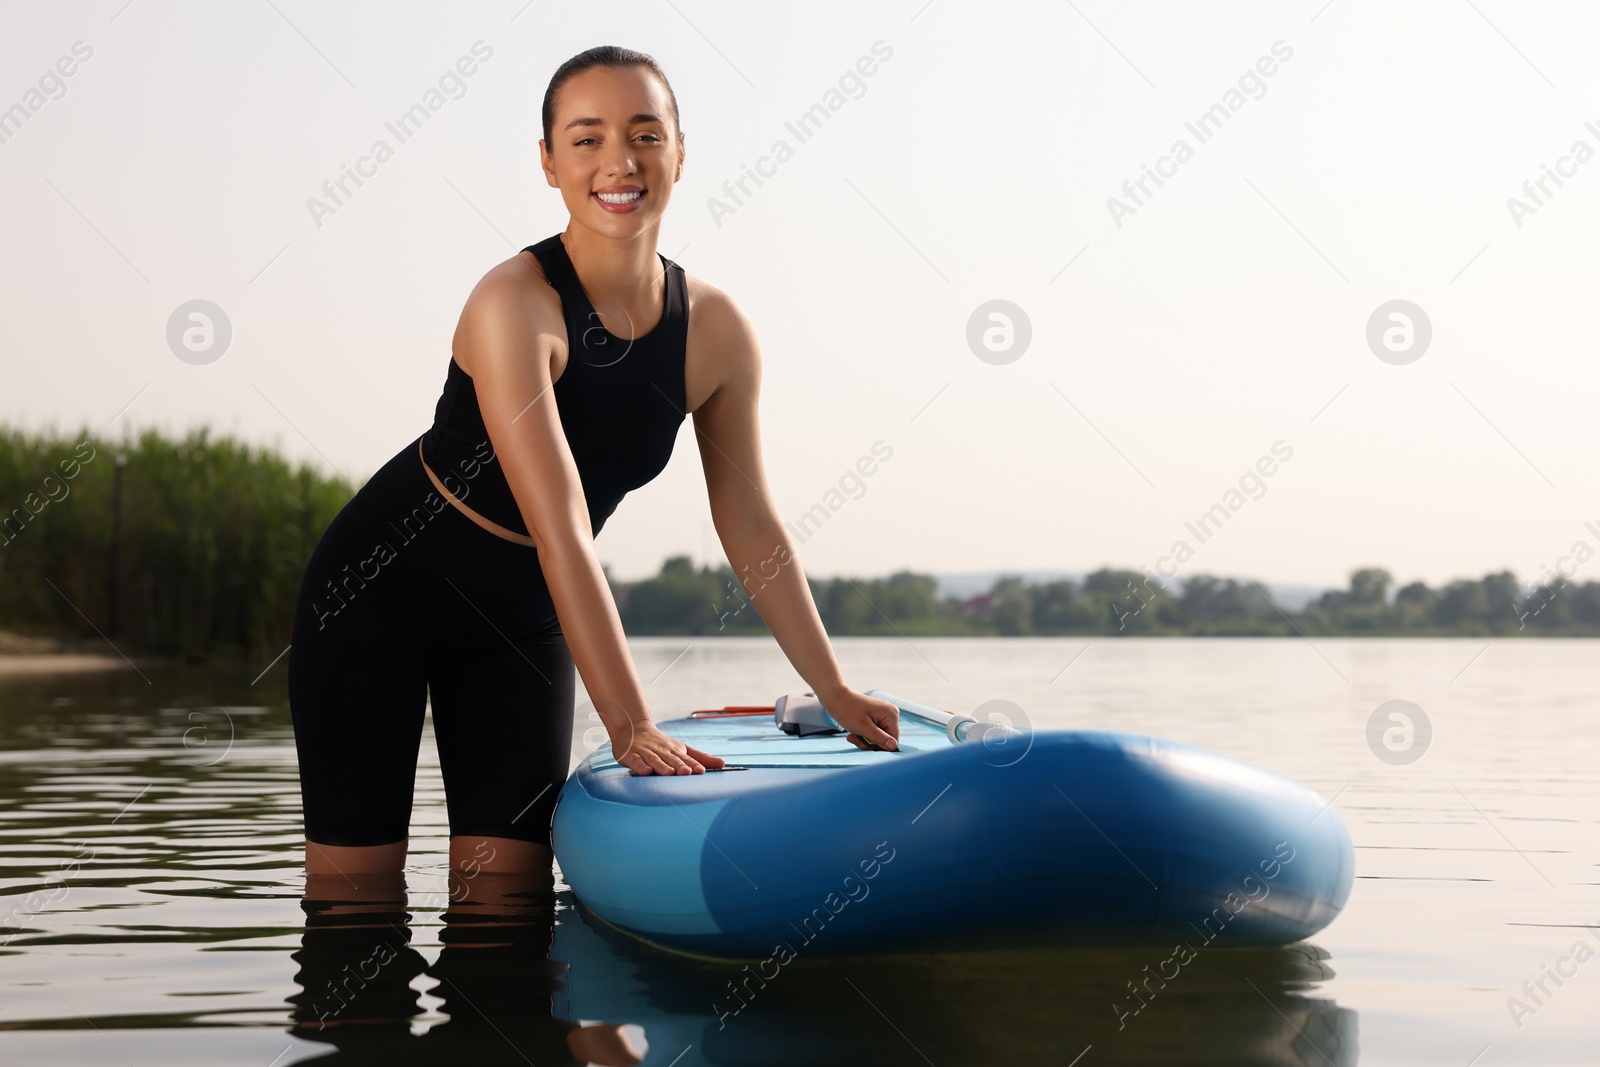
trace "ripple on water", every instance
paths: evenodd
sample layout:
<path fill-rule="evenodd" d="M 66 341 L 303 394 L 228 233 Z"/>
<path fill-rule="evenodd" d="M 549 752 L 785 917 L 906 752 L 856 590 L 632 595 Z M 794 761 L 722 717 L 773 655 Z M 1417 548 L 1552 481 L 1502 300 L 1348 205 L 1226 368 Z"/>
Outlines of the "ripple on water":
<path fill-rule="evenodd" d="M 562 1063 L 574 1044 L 598 1050 L 624 1033 L 656 1063 L 1072 1063 L 1355 1064 L 1410 1063 L 1463 1064 L 1491 1044 L 1484 1062 L 1584 1063 L 1587 1019 L 1600 975 L 1585 969 L 1516 1028 L 1505 1002 L 1581 937 L 1600 949 L 1597 856 L 1596 739 L 1586 717 L 1600 699 L 1592 642 L 1504 642 L 1460 673 L 1482 646 L 1453 641 L 1338 642 L 1269 641 L 1114 641 L 998 641 L 838 641 L 848 678 L 963 711 L 995 698 L 1018 703 L 1039 727 L 1129 728 L 1218 749 L 1308 782 L 1335 800 L 1357 843 L 1358 880 L 1347 910 L 1317 941 L 1272 951 L 1208 950 L 1132 1014 L 1129 988 L 1160 955 L 1053 950 L 852 960 L 797 959 L 731 1011 L 745 970 L 651 951 L 586 916 L 561 885 L 554 898 L 524 901 L 501 928 L 447 921 L 444 795 L 430 738 L 423 741 L 405 911 L 366 905 L 345 930 L 318 925 L 303 908 L 297 771 L 280 665 L 257 685 L 228 671 L 172 671 L 0 680 L 0 908 L 12 920 L 1 937 L 0 1056 L 5 1062 L 281 1064 L 333 1054 L 361 1061 Z M 659 715 L 767 699 L 794 686 L 792 671 L 771 641 L 739 639 L 693 647 L 666 638 L 633 642 L 646 677 Z M 1365 746 L 1365 720 L 1381 701 L 1404 697 L 1428 709 L 1435 732 L 1427 758 L 1402 768 L 1379 762 Z"/>

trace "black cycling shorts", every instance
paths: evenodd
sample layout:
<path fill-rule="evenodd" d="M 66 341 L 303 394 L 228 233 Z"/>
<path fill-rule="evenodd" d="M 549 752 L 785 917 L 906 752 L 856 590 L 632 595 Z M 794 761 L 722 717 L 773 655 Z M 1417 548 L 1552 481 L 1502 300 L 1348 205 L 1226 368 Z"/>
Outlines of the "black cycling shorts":
<path fill-rule="evenodd" d="M 425 708 L 431 706 L 452 835 L 500 836 L 550 845 L 549 822 L 570 761 L 575 689 L 574 668 L 534 549 L 485 532 L 441 496 L 426 475 L 413 439 L 379 470 L 332 520 L 309 560 L 295 609 L 288 669 L 289 696 L 298 758 L 306 837 L 315 843 L 354 847 L 406 840 Z M 470 484 L 435 471 L 470 506 Z"/>

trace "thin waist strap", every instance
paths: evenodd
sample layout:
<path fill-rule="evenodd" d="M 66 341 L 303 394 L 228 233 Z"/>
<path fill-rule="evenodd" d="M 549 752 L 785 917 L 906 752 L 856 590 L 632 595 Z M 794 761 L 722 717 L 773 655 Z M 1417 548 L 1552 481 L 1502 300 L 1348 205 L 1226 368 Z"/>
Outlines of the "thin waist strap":
<path fill-rule="evenodd" d="M 497 536 L 530 547 L 537 547 L 531 537 L 517 533 L 489 519 L 470 508 L 450 492 L 427 464 L 423 454 L 423 438 L 418 439 L 419 458 L 428 477 L 435 487 L 449 503 L 480 527 Z"/>

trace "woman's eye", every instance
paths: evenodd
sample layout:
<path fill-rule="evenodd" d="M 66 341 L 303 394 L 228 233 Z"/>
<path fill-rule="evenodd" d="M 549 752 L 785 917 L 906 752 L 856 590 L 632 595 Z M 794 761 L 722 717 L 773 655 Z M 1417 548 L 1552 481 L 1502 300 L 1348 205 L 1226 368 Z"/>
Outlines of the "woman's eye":
<path fill-rule="evenodd" d="M 594 142 L 595 138 L 583 138 L 574 142 L 574 146 L 579 146 Z M 640 134 L 640 136 L 649 138 L 651 141 L 660 142 L 662 138 L 652 133 Z"/>

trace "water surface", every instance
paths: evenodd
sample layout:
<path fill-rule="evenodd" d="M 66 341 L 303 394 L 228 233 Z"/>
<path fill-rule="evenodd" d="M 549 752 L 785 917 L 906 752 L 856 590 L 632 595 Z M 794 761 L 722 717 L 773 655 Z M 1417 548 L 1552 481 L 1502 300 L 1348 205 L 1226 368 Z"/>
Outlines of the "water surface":
<path fill-rule="evenodd" d="M 423 736 L 405 906 L 351 905 L 336 913 L 303 910 L 298 793 L 282 662 L 266 673 L 178 668 L 0 679 L 0 1062 L 280 1065 L 304 1061 L 569 1063 L 576 1029 L 601 1042 L 617 1030 L 653 1064 L 756 1063 L 978 1064 L 987 1063 L 1448 1064 L 1592 1064 L 1600 982 L 1600 837 L 1596 836 L 1600 641 L 1161 639 L 1146 640 L 893 638 L 836 641 L 849 682 L 958 711 L 1009 700 L 1037 727 L 1109 728 L 1154 734 L 1220 751 L 1306 782 L 1334 803 L 1356 841 L 1357 878 L 1346 912 L 1312 941 L 1274 951 L 1207 949 L 1135 1016 L 1118 1014 L 1151 954 L 1038 950 L 839 961 L 798 958 L 734 1011 L 739 967 L 681 959 L 640 945 L 588 916 L 560 883 L 553 898 L 526 899 L 495 927 L 476 927 L 448 908 L 445 801 L 430 733 Z M 632 642 L 658 718 L 729 703 L 766 702 L 801 683 L 770 639 L 647 639 Z M 1386 762 L 1367 741 L 1372 712 L 1391 699 L 1414 702 L 1432 725 L 1424 756 L 1410 763 Z M 583 755 L 588 706 L 580 705 L 574 760 Z"/>

